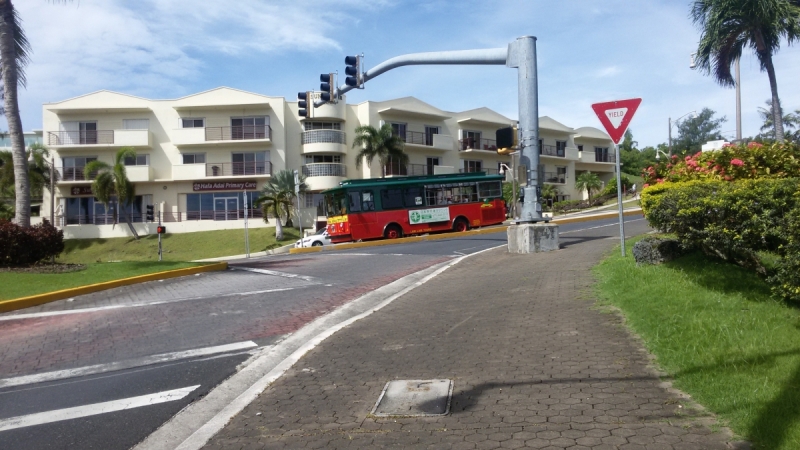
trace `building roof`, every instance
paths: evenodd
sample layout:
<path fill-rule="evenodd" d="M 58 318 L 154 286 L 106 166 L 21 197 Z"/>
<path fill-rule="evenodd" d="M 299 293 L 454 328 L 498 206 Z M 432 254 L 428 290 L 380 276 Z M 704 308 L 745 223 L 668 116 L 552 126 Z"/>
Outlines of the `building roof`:
<path fill-rule="evenodd" d="M 547 130 L 563 132 L 573 134 L 575 130 L 553 119 L 548 116 L 540 116 L 539 119 L 539 128 L 542 129 L 547 129 Z"/>
<path fill-rule="evenodd" d="M 594 127 L 587 126 L 579 128 L 574 131 L 576 134 L 575 139 L 584 138 L 607 140 L 611 140 L 610 136 L 603 131 L 599 129 Z"/>

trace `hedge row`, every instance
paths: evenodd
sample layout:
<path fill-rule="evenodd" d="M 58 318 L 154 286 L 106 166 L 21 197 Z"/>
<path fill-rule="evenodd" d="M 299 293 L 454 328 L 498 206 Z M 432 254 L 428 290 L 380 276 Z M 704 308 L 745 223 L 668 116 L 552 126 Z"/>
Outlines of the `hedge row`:
<path fill-rule="evenodd" d="M 63 232 L 55 228 L 49 223 L 44 223 L 26 228 L 21 227 L 7 220 L 0 220 L 0 267 L 13 267 L 28 266 L 49 258 L 59 255 L 64 249 Z"/>
<path fill-rule="evenodd" d="M 674 233 L 684 247 L 701 249 L 706 253 L 767 274 L 756 252 L 765 251 L 781 256 L 778 271 L 767 278 L 776 292 L 789 299 L 800 301 L 800 221 L 800 178 L 785 178 L 781 179 L 755 179 L 732 182 L 716 181 L 693 181 L 682 183 L 664 183 L 649 187 L 641 193 L 642 210 L 650 224 L 661 231 Z"/>

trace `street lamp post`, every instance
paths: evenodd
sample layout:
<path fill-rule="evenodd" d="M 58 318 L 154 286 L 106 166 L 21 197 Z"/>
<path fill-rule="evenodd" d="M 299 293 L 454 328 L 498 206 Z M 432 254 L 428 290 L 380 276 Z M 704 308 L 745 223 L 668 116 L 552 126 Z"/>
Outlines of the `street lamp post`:
<path fill-rule="evenodd" d="M 671 148 L 672 150 L 672 140 L 671 131 L 673 126 L 673 122 L 670 116 L 668 119 L 668 148 L 669 158 L 672 154 Z M 696 111 L 692 111 L 681 116 L 675 120 L 674 124 L 677 125 L 680 120 L 684 117 L 691 114 L 693 119 L 698 117 Z"/>

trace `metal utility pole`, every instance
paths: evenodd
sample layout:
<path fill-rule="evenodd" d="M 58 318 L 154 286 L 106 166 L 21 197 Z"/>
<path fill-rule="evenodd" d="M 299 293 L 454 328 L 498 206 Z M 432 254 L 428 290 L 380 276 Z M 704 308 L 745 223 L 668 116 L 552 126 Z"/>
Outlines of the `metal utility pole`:
<path fill-rule="evenodd" d="M 742 126 L 741 119 L 741 90 L 740 61 L 738 57 L 735 61 L 735 72 L 736 80 L 735 84 L 736 94 L 736 137 L 737 143 L 741 142 L 742 138 L 741 131 Z"/>
<path fill-rule="evenodd" d="M 245 245 L 245 251 L 246 259 L 250 257 L 249 239 L 248 218 L 249 212 L 247 195 L 247 191 L 245 189 L 243 198 L 244 200 L 244 225 L 245 237 L 244 241 Z"/>
<path fill-rule="evenodd" d="M 623 201 L 622 191 L 621 174 L 620 153 L 619 144 L 615 144 L 616 172 L 618 206 L 619 218 L 619 224 L 621 247 L 621 254 L 624 258 L 626 255 L 625 237 L 624 226 Z"/>
<path fill-rule="evenodd" d="M 157 233 L 158 235 L 158 261 L 162 261 L 162 233 Z M 158 226 L 160 230 L 160 228 L 162 223 L 161 212 L 161 208 L 159 204 L 158 217 Z"/>
<path fill-rule="evenodd" d="M 300 239 L 301 247 L 303 247 L 303 235 L 301 214 L 300 205 L 300 186 L 299 171 L 294 169 L 294 187 L 295 195 L 297 199 L 297 215 L 298 223 L 300 234 Z"/>
<path fill-rule="evenodd" d="M 520 163 L 527 166 L 527 186 L 523 189 L 524 197 L 522 209 L 519 219 L 520 223 L 532 223 L 546 220 L 541 215 L 540 192 L 538 181 L 539 152 L 538 145 L 539 130 L 538 117 L 538 88 L 536 54 L 536 36 L 523 36 L 508 44 L 507 48 L 434 52 L 409 54 L 392 58 L 381 63 L 362 74 L 360 86 L 343 85 L 335 90 L 333 98 L 337 98 L 347 92 L 361 86 L 366 82 L 390 70 L 407 65 L 505 65 L 510 68 L 518 68 L 518 93 L 520 142 L 521 156 Z M 319 100 L 314 103 L 315 107 L 322 106 L 325 102 Z"/>

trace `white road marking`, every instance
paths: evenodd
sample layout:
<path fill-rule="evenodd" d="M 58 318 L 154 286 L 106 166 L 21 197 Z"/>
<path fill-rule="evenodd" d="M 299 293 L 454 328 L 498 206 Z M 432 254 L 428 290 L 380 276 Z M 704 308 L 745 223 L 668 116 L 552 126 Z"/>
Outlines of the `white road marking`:
<path fill-rule="evenodd" d="M 87 405 L 50 411 L 15 417 L 0 420 L 0 432 L 20 428 L 79 418 L 163 403 L 182 399 L 201 386 L 197 385 L 183 388 L 135 397 Z"/>
<path fill-rule="evenodd" d="M 305 281 L 312 282 L 316 282 L 316 277 L 302 275 L 283 272 L 275 271 L 264 269 L 253 268 L 247 267 L 236 267 L 232 270 L 240 270 L 263 274 L 282 277 L 288 278 L 292 278 L 301 279 Z"/>
<path fill-rule="evenodd" d="M 619 226 L 619 222 L 615 222 L 610 224 L 597 226 L 593 227 L 575 230 L 572 230 L 563 232 L 559 232 L 559 234 L 563 234 L 572 233 L 590 230 L 606 227 L 611 226 Z M 641 219 L 637 219 L 625 221 L 626 224 L 629 223 L 645 220 L 644 218 L 639 218 Z"/>
<path fill-rule="evenodd" d="M 150 365 L 177 360 L 211 355 L 258 347 L 256 343 L 252 341 L 241 342 L 183 351 L 160 354 L 110 363 L 87 366 L 78 368 L 47 372 L 10 378 L 0 379 L 0 388 L 38 383 L 120 370 Z"/>
<path fill-rule="evenodd" d="M 135 303 L 119 305 L 113 305 L 98 307 L 84 308 L 69 310 L 53 311 L 34 313 L 7 315 L 5 316 L 0 315 L 0 321 L 20 320 L 26 319 L 71 314 L 87 313 L 114 309 L 138 307 L 151 306 L 185 301 L 209 299 L 258 294 L 288 291 L 295 289 L 301 288 L 306 286 L 299 286 L 288 288 L 280 288 L 243 292 L 232 293 L 209 296 L 205 296 L 182 298 L 149 302 Z"/>

